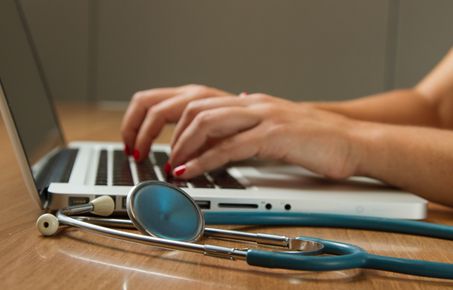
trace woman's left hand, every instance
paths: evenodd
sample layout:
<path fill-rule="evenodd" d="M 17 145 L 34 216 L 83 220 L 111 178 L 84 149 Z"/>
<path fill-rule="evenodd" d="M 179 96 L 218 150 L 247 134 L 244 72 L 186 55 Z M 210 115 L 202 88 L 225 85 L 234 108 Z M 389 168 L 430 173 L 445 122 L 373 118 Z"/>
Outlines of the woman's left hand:
<path fill-rule="evenodd" d="M 237 161 L 255 157 L 262 159 L 280 160 L 286 162 L 299 165 L 315 172 L 331 178 L 345 178 L 357 173 L 362 151 L 362 145 L 355 139 L 354 131 L 359 122 L 334 113 L 316 109 L 307 104 L 293 102 L 262 94 L 231 96 L 192 101 L 185 109 L 176 127 L 172 142 L 172 151 L 170 159 L 173 174 L 179 178 L 190 178 L 224 165 L 232 161 Z"/>

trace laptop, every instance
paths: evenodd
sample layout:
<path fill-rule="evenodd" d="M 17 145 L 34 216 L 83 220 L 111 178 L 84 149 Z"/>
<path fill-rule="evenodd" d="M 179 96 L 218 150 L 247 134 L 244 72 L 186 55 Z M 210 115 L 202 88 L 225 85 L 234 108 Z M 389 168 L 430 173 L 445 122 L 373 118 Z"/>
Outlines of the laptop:
<path fill-rule="evenodd" d="M 100 195 L 111 195 L 115 202 L 115 212 L 125 213 L 126 195 L 134 185 L 145 180 L 158 180 L 170 182 L 182 188 L 193 197 L 203 211 L 278 212 L 320 212 L 411 219 L 423 219 L 426 215 L 426 200 L 410 193 L 401 191 L 369 178 L 355 177 L 339 182 L 325 179 L 298 166 L 255 160 L 248 160 L 230 165 L 186 181 L 165 176 L 163 167 L 170 153 L 169 145 L 153 145 L 147 159 L 139 164 L 123 153 L 122 143 L 89 142 L 85 141 L 66 143 L 52 102 L 52 98 L 20 4 L 13 0 L 0 1 L 0 28 L 2 43 L 0 50 L 0 105 L 3 118 L 17 156 L 28 191 L 39 207 L 44 210 L 51 211 L 68 206 L 86 203 Z"/>

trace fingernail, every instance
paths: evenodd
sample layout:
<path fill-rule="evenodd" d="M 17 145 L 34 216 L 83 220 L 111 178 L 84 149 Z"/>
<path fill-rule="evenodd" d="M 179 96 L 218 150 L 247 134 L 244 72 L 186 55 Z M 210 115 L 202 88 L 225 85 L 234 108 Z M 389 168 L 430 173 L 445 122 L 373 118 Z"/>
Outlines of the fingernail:
<path fill-rule="evenodd" d="M 136 149 L 134 149 L 133 156 L 136 161 L 138 161 L 138 160 L 140 156 L 140 152 Z"/>
<path fill-rule="evenodd" d="M 239 95 L 242 96 L 246 96 L 249 94 L 245 91 L 244 91 Z"/>
<path fill-rule="evenodd" d="M 170 175 L 171 171 L 171 166 L 169 162 L 167 161 L 164 166 L 164 170 L 167 176 Z"/>
<path fill-rule="evenodd" d="M 124 153 L 127 155 L 131 155 L 131 153 L 130 149 L 128 145 L 125 145 L 124 149 Z"/>
<path fill-rule="evenodd" d="M 186 170 L 186 165 L 181 165 L 177 167 L 176 167 L 173 172 L 174 175 L 177 176 L 181 176 Z"/>

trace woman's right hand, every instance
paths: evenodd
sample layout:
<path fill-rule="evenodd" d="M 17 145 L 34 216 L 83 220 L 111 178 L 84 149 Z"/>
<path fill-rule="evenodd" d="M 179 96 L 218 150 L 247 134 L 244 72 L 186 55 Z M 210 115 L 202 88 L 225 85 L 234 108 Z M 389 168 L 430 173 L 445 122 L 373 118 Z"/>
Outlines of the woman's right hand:
<path fill-rule="evenodd" d="M 151 144 L 161 131 L 164 125 L 168 123 L 176 123 L 186 107 L 190 102 L 199 99 L 232 95 L 229 93 L 221 90 L 200 85 L 185 85 L 180 87 L 168 88 L 159 88 L 142 91 L 135 93 L 122 120 L 121 131 L 126 154 L 133 155 L 136 161 L 140 161 L 146 156 L 148 156 Z"/>

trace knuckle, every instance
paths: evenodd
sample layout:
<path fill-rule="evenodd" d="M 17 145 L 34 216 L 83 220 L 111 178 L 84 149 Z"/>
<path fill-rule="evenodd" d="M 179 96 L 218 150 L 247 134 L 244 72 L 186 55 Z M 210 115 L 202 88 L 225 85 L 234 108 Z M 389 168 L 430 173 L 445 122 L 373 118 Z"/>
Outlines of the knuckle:
<path fill-rule="evenodd" d="M 194 93 L 201 92 L 203 92 L 207 90 L 208 88 L 207 86 L 198 84 L 188 84 L 184 86 L 183 85 L 183 89 Z"/>
<path fill-rule="evenodd" d="M 201 103 L 196 101 L 191 101 L 187 106 L 185 111 L 186 115 L 191 118 L 195 117 L 201 110 Z"/>
<path fill-rule="evenodd" d="M 258 112 L 267 117 L 273 116 L 274 111 L 276 111 L 276 107 L 271 104 L 267 103 L 261 103 L 256 107 Z"/>
<path fill-rule="evenodd" d="M 205 127 L 212 122 L 213 118 L 213 114 L 211 112 L 205 111 L 203 112 L 202 112 L 195 117 L 194 121 L 197 126 L 198 127 L 203 128 Z"/>
<path fill-rule="evenodd" d="M 249 97 L 253 98 L 254 101 L 258 102 L 262 103 L 260 102 L 265 102 L 269 100 L 269 96 L 265 94 L 260 93 L 256 93 L 252 95 Z"/>
<path fill-rule="evenodd" d="M 149 108 L 146 114 L 146 118 L 149 119 L 153 119 L 160 118 L 164 113 L 164 111 L 161 106 L 154 106 Z"/>
<path fill-rule="evenodd" d="M 143 103 L 143 102 L 146 97 L 146 93 L 145 95 L 144 91 L 139 91 L 135 93 L 134 94 L 132 97 L 132 102 L 140 104 Z"/>
<path fill-rule="evenodd" d="M 188 89 L 199 86 L 198 84 L 190 83 L 188 84 L 186 84 L 181 87 L 182 88 Z"/>
<path fill-rule="evenodd" d="M 150 129 L 148 128 L 152 128 L 153 124 L 159 120 L 160 120 L 161 116 L 161 113 L 159 109 L 151 108 L 147 111 L 145 118 L 143 120 L 139 130 L 141 131 L 145 129 L 148 130 Z"/>

